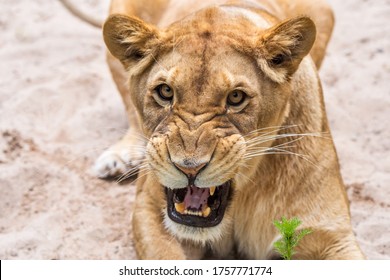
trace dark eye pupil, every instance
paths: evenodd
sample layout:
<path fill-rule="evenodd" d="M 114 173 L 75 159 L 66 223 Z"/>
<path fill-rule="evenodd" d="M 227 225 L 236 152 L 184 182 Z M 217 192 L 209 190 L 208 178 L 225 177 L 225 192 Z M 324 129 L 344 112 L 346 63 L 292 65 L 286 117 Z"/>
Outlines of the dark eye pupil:
<path fill-rule="evenodd" d="M 245 93 L 244 93 L 240 91 L 233 91 L 228 97 L 228 101 L 227 99 L 228 104 L 233 106 L 237 106 L 243 103 L 243 102 L 245 98 Z"/>
<path fill-rule="evenodd" d="M 158 94 L 160 98 L 167 101 L 171 101 L 173 97 L 173 93 L 171 88 L 167 85 L 165 84 L 161 84 L 163 85 L 158 86 L 155 90 Z"/>

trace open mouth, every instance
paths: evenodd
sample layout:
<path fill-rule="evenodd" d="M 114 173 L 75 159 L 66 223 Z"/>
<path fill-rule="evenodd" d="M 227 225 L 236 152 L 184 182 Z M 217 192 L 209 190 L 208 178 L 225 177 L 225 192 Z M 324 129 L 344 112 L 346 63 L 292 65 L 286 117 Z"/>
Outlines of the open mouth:
<path fill-rule="evenodd" d="M 166 188 L 167 200 L 168 207 L 167 210 L 169 218 L 175 222 L 185 225 L 195 227 L 212 227 L 217 225 L 222 221 L 228 202 L 230 194 L 231 181 L 228 181 L 221 185 L 209 188 L 199 188 L 193 185 L 190 185 L 185 188 L 177 189 L 172 189 Z"/>

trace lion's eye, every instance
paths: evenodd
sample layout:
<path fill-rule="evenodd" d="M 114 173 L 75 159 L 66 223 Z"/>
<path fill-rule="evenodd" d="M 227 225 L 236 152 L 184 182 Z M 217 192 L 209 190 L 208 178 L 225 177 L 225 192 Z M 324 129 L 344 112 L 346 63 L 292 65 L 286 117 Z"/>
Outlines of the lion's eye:
<path fill-rule="evenodd" d="M 242 104 L 245 101 L 246 95 L 243 91 L 239 90 L 235 90 L 229 94 L 227 98 L 227 101 L 228 105 L 233 106 L 238 106 Z"/>
<path fill-rule="evenodd" d="M 173 98 L 174 93 L 173 92 L 172 88 L 170 87 L 166 84 L 161 84 L 155 88 L 155 90 L 158 95 L 158 97 L 164 101 L 171 101 Z"/>

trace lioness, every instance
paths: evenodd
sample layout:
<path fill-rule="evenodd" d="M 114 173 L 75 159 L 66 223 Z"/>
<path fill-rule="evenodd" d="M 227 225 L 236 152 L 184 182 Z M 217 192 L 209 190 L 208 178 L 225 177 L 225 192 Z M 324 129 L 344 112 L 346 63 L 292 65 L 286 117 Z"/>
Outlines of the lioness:
<path fill-rule="evenodd" d="M 104 39 L 109 51 L 108 62 L 128 113 L 130 128 L 126 136 L 100 156 L 95 167 L 99 177 L 132 174 L 133 170 L 140 168 L 133 220 L 134 245 L 140 259 L 171 259 L 228 258 L 265 259 L 280 258 L 273 249 L 273 243 L 280 238 L 272 222 L 283 217 L 298 217 L 302 222 L 302 228 L 311 228 L 313 232 L 302 240 L 294 257 L 298 259 L 360 259 L 364 257 L 355 240 L 350 221 L 349 208 L 336 153 L 329 131 L 318 73 L 333 26 L 333 13 L 325 1 L 297 0 L 268 0 L 248 1 L 114 0 L 103 29 Z"/>

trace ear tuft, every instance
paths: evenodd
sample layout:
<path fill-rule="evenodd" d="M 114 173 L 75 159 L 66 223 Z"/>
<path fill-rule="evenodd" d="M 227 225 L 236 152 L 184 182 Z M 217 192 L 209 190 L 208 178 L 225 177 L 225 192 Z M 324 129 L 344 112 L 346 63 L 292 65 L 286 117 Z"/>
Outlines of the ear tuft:
<path fill-rule="evenodd" d="M 103 34 L 105 43 L 111 54 L 117 58 L 126 66 L 133 62 L 139 61 L 150 53 L 154 45 L 158 39 L 158 30 L 137 18 L 116 14 L 118 15 L 111 15 L 106 21 L 103 27 Z"/>
<path fill-rule="evenodd" d="M 316 29 L 313 21 L 307 17 L 297 17 L 283 22 L 265 31 L 257 45 L 261 54 L 259 59 L 259 63 L 263 71 L 273 80 L 278 83 L 286 82 L 298 68 L 301 61 L 310 51 L 314 43 L 316 35 Z"/>

